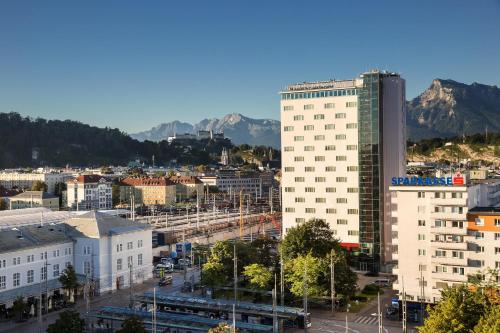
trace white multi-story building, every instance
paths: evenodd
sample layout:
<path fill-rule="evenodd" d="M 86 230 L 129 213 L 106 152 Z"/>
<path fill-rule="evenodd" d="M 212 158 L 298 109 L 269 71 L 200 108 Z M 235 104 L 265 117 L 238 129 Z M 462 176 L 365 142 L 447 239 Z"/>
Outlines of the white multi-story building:
<path fill-rule="evenodd" d="M 474 183 L 456 183 L 450 176 L 422 178 L 416 177 L 401 177 L 395 179 L 395 186 L 391 186 L 393 238 L 394 249 L 393 258 L 397 263 L 392 272 L 399 277 L 393 287 L 402 293 L 403 287 L 408 301 L 434 303 L 440 299 L 440 291 L 447 286 L 467 282 L 468 276 L 488 268 L 500 267 L 500 217 L 496 226 L 489 219 L 486 224 L 478 217 L 484 210 L 478 207 L 496 205 L 500 200 L 500 180 L 486 180 Z M 398 179 L 409 180 L 404 182 L 398 182 Z"/>
<path fill-rule="evenodd" d="M 104 177 L 99 175 L 81 175 L 66 182 L 67 188 L 66 194 L 67 196 L 67 206 L 73 209 L 79 210 L 100 209 L 112 209 L 112 183 Z"/>
<path fill-rule="evenodd" d="M 64 183 L 68 179 L 72 178 L 72 174 L 68 173 L 50 173 L 46 172 L 34 173 L 10 172 L 0 172 L 0 185 L 8 189 L 18 188 L 19 189 L 31 189 L 34 183 L 38 181 L 44 182 L 47 186 L 47 192 L 54 194 L 55 190 L 56 183 Z"/>
<path fill-rule="evenodd" d="M 66 234 L 63 225 L 39 225 L 35 226 L 21 226 L 10 229 L 4 229 L 0 231 L 0 306 L 10 307 L 17 296 L 25 297 L 29 305 L 35 307 L 35 301 L 41 292 L 49 295 L 49 300 L 55 294 L 59 293 L 61 286 L 58 280 L 60 274 L 68 265 L 73 264 L 73 240 Z"/>
<path fill-rule="evenodd" d="M 262 181 L 260 177 L 246 177 L 228 176 L 224 177 L 218 176 L 202 176 L 198 178 L 205 184 L 212 186 L 216 186 L 219 190 L 227 193 L 231 195 L 238 194 L 242 191 L 247 194 L 251 194 L 253 196 L 262 196 Z"/>
<path fill-rule="evenodd" d="M 68 234 L 74 241 L 74 264 L 76 272 L 89 279 L 95 289 L 101 292 L 114 290 L 129 286 L 131 278 L 134 285 L 152 277 L 152 232 L 148 225 L 95 211 L 91 211 L 80 216 L 72 218 L 66 221 L 68 227 Z"/>
<path fill-rule="evenodd" d="M 313 218 L 325 220 L 345 247 L 360 248 L 359 269 L 379 271 L 381 263 L 390 262 L 390 216 L 388 189 L 392 175 L 405 173 L 405 82 L 398 74 L 374 71 L 351 80 L 308 83 L 291 85 L 281 92 L 281 117 L 283 224 L 286 229 Z"/>

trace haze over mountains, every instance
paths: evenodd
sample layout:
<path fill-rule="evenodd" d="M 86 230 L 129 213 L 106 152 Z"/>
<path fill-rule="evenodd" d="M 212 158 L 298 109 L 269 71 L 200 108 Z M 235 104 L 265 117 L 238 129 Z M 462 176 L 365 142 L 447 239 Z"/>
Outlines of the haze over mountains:
<path fill-rule="evenodd" d="M 488 132 L 500 132 L 500 91 L 499 87 L 475 83 L 469 85 L 450 80 L 435 79 L 427 90 L 407 103 L 407 121 L 408 139 L 416 141 L 424 138 L 449 137 Z M 253 119 L 234 112 L 222 118 L 205 119 L 194 125 L 188 123 L 176 121 L 161 124 L 149 130 L 129 135 L 140 141 L 146 140 L 157 141 L 165 140 L 170 135 L 185 133 L 195 133 L 199 130 L 212 130 L 216 132 L 222 132 L 236 144 L 265 145 L 280 148 L 280 121 L 270 119 Z"/>

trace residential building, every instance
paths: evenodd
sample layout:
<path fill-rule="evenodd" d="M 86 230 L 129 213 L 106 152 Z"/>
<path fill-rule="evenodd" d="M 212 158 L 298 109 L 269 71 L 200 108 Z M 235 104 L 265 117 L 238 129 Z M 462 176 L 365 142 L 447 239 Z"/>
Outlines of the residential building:
<path fill-rule="evenodd" d="M 218 175 L 210 176 L 204 176 L 198 177 L 202 182 L 210 186 L 216 186 L 221 191 L 228 193 L 229 195 L 238 194 L 242 191 L 247 194 L 259 197 L 262 195 L 262 180 L 259 172 L 234 170 L 230 169 L 220 169 Z"/>
<path fill-rule="evenodd" d="M 380 264 L 391 262 L 391 231 L 388 187 L 392 176 L 404 174 L 406 161 L 405 114 L 405 81 L 398 74 L 378 71 L 371 71 L 351 80 L 315 82 L 290 85 L 281 94 L 281 128 L 283 220 L 284 230 L 314 218 L 323 220 L 327 222 L 344 247 L 358 250 L 359 255 L 352 258 L 358 269 L 376 271 L 381 269 Z"/>
<path fill-rule="evenodd" d="M 120 202 L 124 202 L 130 204 L 132 201 L 132 196 L 136 206 L 137 205 L 169 205 L 175 203 L 176 197 L 176 184 L 167 178 L 165 177 L 139 177 L 141 178 L 126 177 L 120 183 Z"/>
<path fill-rule="evenodd" d="M 66 194 L 67 198 L 67 207 L 78 210 L 103 209 L 112 209 L 112 183 L 105 177 L 98 175 L 81 175 L 66 182 L 67 188 Z"/>
<path fill-rule="evenodd" d="M 167 179 L 176 185 L 176 202 L 181 201 L 198 196 L 200 199 L 204 198 L 204 185 L 202 181 L 198 177 L 192 176 L 172 176 Z"/>
<path fill-rule="evenodd" d="M 72 178 L 72 174 L 68 173 L 56 173 L 42 172 L 34 173 L 36 172 L 28 173 L 14 171 L 10 172 L 3 171 L 5 172 L 0 172 L 0 185 L 8 189 L 30 190 L 34 184 L 38 181 L 44 182 L 47 186 L 47 192 L 55 195 L 56 184 L 65 182 L 69 179 Z"/>
<path fill-rule="evenodd" d="M 393 258 L 395 262 L 393 273 L 398 276 L 393 288 L 398 290 L 401 298 L 403 287 L 408 301 L 435 303 L 440 299 L 440 293 L 443 288 L 468 281 L 468 276 L 483 270 L 488 267 L 495 268 L 496 262 L 500 262 L 500 226 L 495 225 L 499 210 L 480 207 L 496 205 L 500 202 L 500 180 L 484 180 L 480 182 L 465 181 L 463 175 L 457 173 L 455 176 L 435 177 L 399 177 L 394 180 L 395 185 L 390 187 L 392 212 Z M 493 189 L 498 192 L 494 195 L 485 195 Z"/>
<path fill-rule="evenodd" d="M 9 209 L 18 209 L 38 207 L 44 207 L 55 211 L 59 210 L 59 197 L 56 196 L 47 192 L 39 191 L 26 191 L 9 198 Z"/>
<path fill-rule="evenodd" d="M 111 291 L 129 286 L 132 278 L 132 284 L 141 282 L 152 277 L 152 232 L 149 225 L 95 211 L 91 211 L 79 216 L 68 219 L 65 223 L 68 227 L 67 233 L 74 241 L 74 264 L 76 272 L 85 276 L 91 281 L 94 289 L 99 292 Z"/>

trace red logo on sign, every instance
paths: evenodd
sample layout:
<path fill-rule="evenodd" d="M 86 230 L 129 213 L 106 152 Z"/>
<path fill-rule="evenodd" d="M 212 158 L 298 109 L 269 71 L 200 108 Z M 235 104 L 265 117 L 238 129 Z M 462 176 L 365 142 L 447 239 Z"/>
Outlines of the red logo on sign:
<path fill-rule="evenodd" d="M 459 172 L 457 172 L 452 178 L 452 184 L 455 185 L 465 185 L 465 180 L 461 173 Z"/>

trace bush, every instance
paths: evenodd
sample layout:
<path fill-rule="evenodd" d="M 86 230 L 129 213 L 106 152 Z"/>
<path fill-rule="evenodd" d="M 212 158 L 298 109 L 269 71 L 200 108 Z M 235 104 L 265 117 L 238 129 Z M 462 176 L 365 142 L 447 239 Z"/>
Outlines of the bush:
<path fill-rule="evenodd" d="M 369 295 L 374 295 L 378 294 L 381 290 L 382 289 L 378 286 L 374 284 L 368 284 L 363 288 L 362 293 Z"/>

